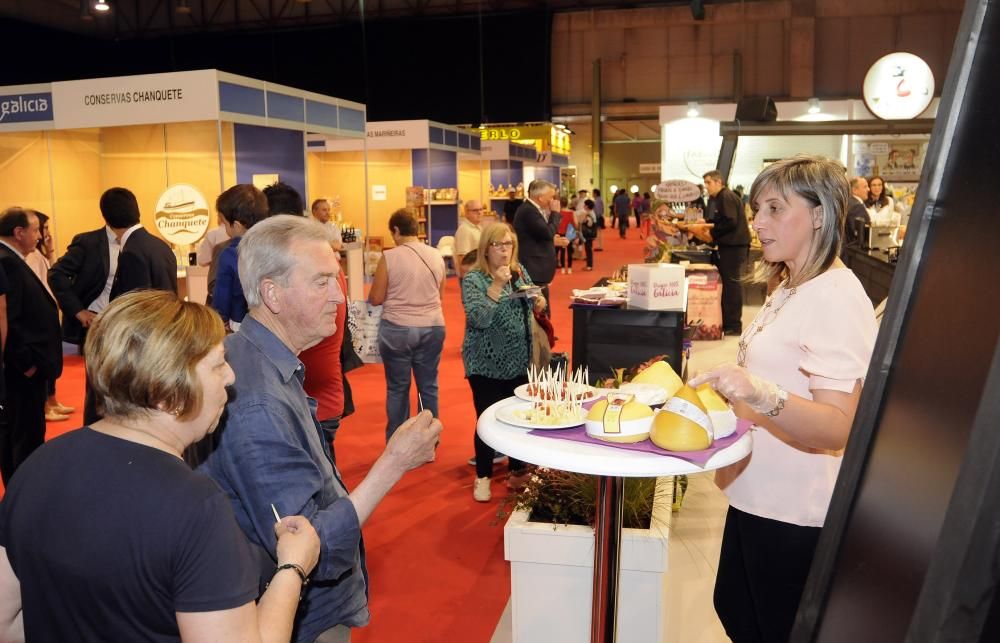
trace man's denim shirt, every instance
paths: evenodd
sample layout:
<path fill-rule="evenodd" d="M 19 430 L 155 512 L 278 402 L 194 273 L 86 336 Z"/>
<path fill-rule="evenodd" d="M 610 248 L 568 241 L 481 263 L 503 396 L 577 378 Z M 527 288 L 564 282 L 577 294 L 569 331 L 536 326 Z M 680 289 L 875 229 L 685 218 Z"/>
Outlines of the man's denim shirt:
<path fill-rule="evenodd" d="M 219 428 L 219 445 L 201 467 L 229 495 L 238 523 L 251 541 L 262 546 L 276 561 L 273 504 L 281 516 L 302 514 L 312 522 L 321 540 L 321 556 L 296 616 L 295 640 L 308 642 L 333 625 L 361 626 L 368 623 L 368 581 L 360 523 L 354 506 L 331 458 L 329 446 L 316 419 L 316 402 L 303 391 L 304 366 L 294 353 L 264 326 L 248 314 L 237 333 L 225 338 L 225 356 L 237 376 Z"/>

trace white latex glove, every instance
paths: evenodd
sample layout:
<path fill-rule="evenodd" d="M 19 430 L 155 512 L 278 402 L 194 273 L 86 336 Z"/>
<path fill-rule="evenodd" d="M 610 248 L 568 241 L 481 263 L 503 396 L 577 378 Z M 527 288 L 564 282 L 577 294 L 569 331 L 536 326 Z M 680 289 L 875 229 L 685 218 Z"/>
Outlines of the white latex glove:
<path fill-rule="evenodd" d="M 778 406 L 779 398 L 779 387 L 772 382 L 759 378 L 744 368 L 732 363 L 728 363 L 719 366 L 690 380 L 687 384 L 693 388 L 707 382 L 711 383 L 712 387 L 732 402 L 741 401 L 747 404 L 756 412 L 765 414 L 770 412 Z"/>

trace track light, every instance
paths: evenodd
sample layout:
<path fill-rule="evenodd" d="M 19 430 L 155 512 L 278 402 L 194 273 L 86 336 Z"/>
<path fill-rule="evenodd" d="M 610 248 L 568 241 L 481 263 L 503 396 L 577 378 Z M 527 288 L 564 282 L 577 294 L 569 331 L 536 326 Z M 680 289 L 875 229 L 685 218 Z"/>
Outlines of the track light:
<path fill-rule="evenodd" d="M 808 104 L 809 106 L 807 110 L 809 114 L 818 114 L 821 110 L 819 99 L 814 97 L 808 100 Z"/>
<path fill-rule="evenodd" d="M 90 11 L 89 0 L 80 0 L 80 19 L 84 21 L 93 21 L 93 16 Z"/>
<path fill-rule="evenodd" d="M 188 15 L 191 14 L 191 8 L 189 0 L 175 0 L 175 12 L 178 14 Z"/>
<path fill-rule="evenodd" d="M 688 103 L 687 116 L 693 118 L 700 116 L 700 109 L 698 103 L 693 101 Z"/>
<path fill-rule="evenodd" d="M 107 0 L 96 0 L 93 6 L 94 11 L 100 12 L 102 13 L 110 11 L 111 6 L 107 4 Z"/>

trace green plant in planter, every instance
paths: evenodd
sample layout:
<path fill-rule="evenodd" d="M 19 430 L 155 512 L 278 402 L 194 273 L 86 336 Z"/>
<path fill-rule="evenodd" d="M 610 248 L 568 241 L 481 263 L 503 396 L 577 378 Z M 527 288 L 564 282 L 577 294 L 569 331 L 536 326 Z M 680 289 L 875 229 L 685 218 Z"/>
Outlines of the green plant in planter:
<path fill-rule="evenodd" d="M 529 512 L 531 522 L 553 522 L 553 528 L 558 525 L 574 524 L 594 526 L 595 520 L 597 480 L 595 476 L 539 467 L 532 474 L 527 485 L 520 492 L 512 492 L 501 502 L 497 515 L 498 522 L 514 511 L 523 510 Z M 623 526 L 627 528 L 649 529 L 655 499 L 666 492 L 657 490 L 657 478 L 626 478 L 623 495 Z"/>

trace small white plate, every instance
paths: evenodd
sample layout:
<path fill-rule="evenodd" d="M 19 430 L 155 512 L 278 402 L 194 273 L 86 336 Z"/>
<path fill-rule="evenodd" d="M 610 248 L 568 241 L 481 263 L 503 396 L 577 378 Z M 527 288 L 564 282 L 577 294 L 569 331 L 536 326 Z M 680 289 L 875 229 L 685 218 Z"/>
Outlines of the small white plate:
<path fill-rule="evenodd" d="M 529 384 L 522 384 L 514 389 L 514 396 L 521 400 L 529 402 L 540 401 L 545 401 L 537 397 L 529 394 L 528 390 Z M 584 397 L 578 401 L 585 403 L 595 401 L 604 395 L 606 391 L 603 389 L 596 388 L 585 384 L 581 390 L 592 393 Z M 581 388 L 580 385 L 576 385 L 573 390 L 578 392 Z"/>
<path fill-rule="evenodd" d="M 524 417 L 525 412 L 530 411 L 534 404 L 530 402 L 518 402 L 507 405 L 496 410 L 495 417 L 500 421 L 513 426 L 531 429 L 552 430 L 570 428 L 583 425 L 586 419 L 586 411 L 582 410 L 579 418 L 575 420 L 566 422 L 559 424 L 536 424 L 531 422 Z"/>

